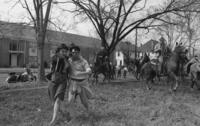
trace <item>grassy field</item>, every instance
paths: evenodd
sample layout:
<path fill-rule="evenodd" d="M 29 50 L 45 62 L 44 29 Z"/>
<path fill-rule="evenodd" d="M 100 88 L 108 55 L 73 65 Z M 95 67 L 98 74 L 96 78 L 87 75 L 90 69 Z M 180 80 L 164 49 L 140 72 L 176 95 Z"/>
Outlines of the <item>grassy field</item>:
<path fill-rule="evenodd" d="M 169 86 L 163 84 L 159 85 L 154 85 L 153 89 L 149 91 L 146 90 L 142 82 L 131 81 L 127 82 L 116 82 L 108 84 L 93 86 L 92 88 L 95 93 L 96 99 L 91 101 L 92 114 L 89 117 L 85 112 L 83 107 L 80 103 L 79 98 L 74 105 L 68 109 L 71 113 L 73 119 L 68 125 L 73 126 L 200 126 L 200 92 L 196 90 L 192 91 L 190 90 L 188 85 L 186 84 L 180 87 L 176 93 L 172 93 L 168 90 Z M 48 98 L 47 89 L 41 89 L 20 91 L 16 91 L 4 93 L 0 93 L 0 126 L 44 126 L 48 125 L 52 115 L 52 107 Z M 67 126 L 65 122 L 66 119 L 64 117 L 60 117 L 55 126 Z"/>

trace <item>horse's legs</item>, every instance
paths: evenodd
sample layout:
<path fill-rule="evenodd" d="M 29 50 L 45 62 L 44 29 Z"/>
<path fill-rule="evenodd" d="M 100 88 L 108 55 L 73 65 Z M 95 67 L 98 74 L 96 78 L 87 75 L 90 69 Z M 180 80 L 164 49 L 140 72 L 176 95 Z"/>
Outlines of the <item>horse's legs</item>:
<path fill-rule="evenodd" d="M 103 73 L 104 77 L 103 81 L 104 83 L 106 79 L 106 75 L 104 74 Z"/>
<path fill-rule="evenodd" d="M 178 75 L 177 77 L 173 72 L 169 73 L 171 74 L 171 76 L 175 81 L 175 85 L 174 87 L 172 82 L 171 86 L 172 90 L 175 91 L 176 91 L 179 85 L 178 79 Z"/>
<path fill-rule="evenodd" d="M 192 90 L 195 84 L 195 77 L 193 73 L 190 73 L 191 79 L 191 83 L 192 81 L 191 86 L 191 88 Z"/>
<path fill-rule="evenodd" d="M 93 79 L 92 84 L 96 83 L 95 84 L 95 86 L 98 82 L 98 73 L 94 73 L 93 75 Z"/>
<path fill-rule="evenodd" d="M 104 83 L 106 79 L 109 83 L 110 82 L 110 78 L 109 73 L 103 73 L 104 77 L 103 81 Z"/>
<path fill-rule="evenodd" d="M 191 89 L 195 88 L 194 87 L 195 84 L 198 89 L 199 91 L 200 89 L 197 83 L 198 77 L 197 78 L 197 73 L 196 72 L 192 72 L 191 74 L 190 72 L 191 80 L 192 83 L 191 84 Z"/>
<path fill-rule="evenodd" d="M 99 82 L 98 79 L 98 74 L 96 74 L 95 77 L 95 83 L 97 84 Z"/>
<path fill-rule="evenodd" d="M 141 75 L 140 77 L 141 74 L 139 73 L 141 73 L 139 68 L 137 68 L 135 74 L 137 80 L 140 80 Z"/>
<path fill-rule="evenodd" d="M 150 74 L 148 74 L 146 80 L 146 84 L 145 82 L 147 90 L 150 90 L 151 88 L 150 84 L 154 83 L 153 82 L 154 77 Z M 149 83 L 150 82 L 152 83 Z"/>
<path fill-rule="evenodd" d="M 152 80 L 148 77 L 146 80 L 146 84 L 145 82 L 146 86 L 146 89 L 148 90 L 152 89 L 151 88 L 149 84 L 149 80 L 150 81 Z"/>

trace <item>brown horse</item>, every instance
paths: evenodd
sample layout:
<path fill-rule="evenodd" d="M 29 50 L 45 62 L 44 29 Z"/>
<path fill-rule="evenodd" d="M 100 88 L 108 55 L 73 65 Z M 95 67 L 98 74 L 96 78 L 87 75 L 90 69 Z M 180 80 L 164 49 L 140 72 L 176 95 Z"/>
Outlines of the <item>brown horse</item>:
<path fill-rule="evenodd" d="M 165 67 L 166 69 L 168 80 L 167 78 L 168 82 L 170 80 L 174 80 L 175 82 L 175 86 L 172 82 L 171 85 L 171 89 L 174 91 L 176 91 L 179 85 L 179 78 L 183 71 L 183 66 L 187 61 L 187 57 L 186 55 L 188 51 L 186 49 L 182 44 L 176 44 L 176 46 L 173 52 L 172 53 L 166 61 Z"/>
<path fill-rule="evenodd" d="M 149 56 L 145 53 L 144 55 L 140 60 L 138 59 L 133 60 L 132 64 L 134 65 L 134 69 L 135 68 L 133 73 L 134 73 L 136 79 L 139 80 L 141 76 L 141 70 L 144 64 L 150 61 L 150 60 Z"/>
<path fill-rule="evenodd" d="M 112 77 L 111 73 L 112 75 L 112 67 L 110 63 L 109 58 L 106 59 L 108 60 L 105 60 L 102 62 L 101 63 L 97 62 L 95 63 L 93 68 L 92 69 L 92 73 L 91 78 L 92 76 L 93 80 L 92 84 L 94 84 L 94 81 L 96 85 L 98 82 L 98 76 L 99 74 L 103 74 L 104 78 L 103 81 L 103 83 L 106 79 L 109 83 Z"/>
<path fill-rule="evenodd" d="M 185 63 L 187 58 L 186 59 L 186 54 L 187 52 L 185 48 L 185 47 L 180 44 L 177 44 L 173 52 L 171 52 L 169 51 L 168 57 L 164 59 L 162 63 L 159 63 L 163 65 L 163 67 L 164 67 L 162 71 L 164 71 L 165 75 L 167 75 L 168 79 L 166 80 L 174 80 L 175 82 L 175 87 L 172 83 L 171 85 L 171 88 L 174 92 L 177 89 L 178 85 L 179 76 L 182 72 L 183 68 L 183 63 Z M 153 83 L 154 82 L 154 78 L 157 76 L 159 77 L 158 73 L 162 73 L 159 71 L 162 69 L 158 69 L 158 68 L 157 64 L 153 64 L 150 62 L 148 62 L 144 64 L 141 69 L 141 75 L 144 79 L 145 77 L 147 89 L 151 89 L 149 82 Z"/>
<path fill-rule="evenodd" d="M 154 79 L 156 76 L 156 66 L 149 61 L 150 62 L 145 63 L 141 68 L 140 74 L 141 78 L 146 80 L 145 84 L 147 89 L 148 90 L 152 89 L 151 88 L 149 84 L 149 82 L 154 83 Z"/>

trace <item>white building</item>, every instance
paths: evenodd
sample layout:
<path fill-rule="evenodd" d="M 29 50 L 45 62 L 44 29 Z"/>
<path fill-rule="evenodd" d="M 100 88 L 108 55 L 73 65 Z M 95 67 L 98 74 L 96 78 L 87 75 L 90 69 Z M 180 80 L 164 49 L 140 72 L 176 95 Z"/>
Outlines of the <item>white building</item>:
<path fill-rule="evenodd" d="M 117 67 L 125 65 L 124 64 L 124 53 L 123 55 L 122 51 L 116 51 L 115 53 L 116 65 Z"/>

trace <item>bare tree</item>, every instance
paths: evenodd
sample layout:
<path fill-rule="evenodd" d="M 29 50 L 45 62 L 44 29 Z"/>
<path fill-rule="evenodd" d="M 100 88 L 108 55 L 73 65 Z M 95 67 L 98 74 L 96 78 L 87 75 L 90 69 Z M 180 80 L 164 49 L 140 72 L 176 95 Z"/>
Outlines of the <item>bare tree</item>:
<path fill-rule="evenodd" d="M 197 11 L 199 10 L 190 9 L 189 7 L 195 5 L 200 4 L 198 0 L 166 0 L 166 6 L 157 8 L 152 10 L 152 9 L 145 13 L 147 0 L 109 0 L 111 1 L 103 0 L 105 1 L 99 0 L 72 0 L 72 2 L 76 5 L 76 9 L 71 12 L 75 12 L 79 15 L 83 15 L 84 13 L 93 24 L 97 32 L 100 37 L 102 42 L 102 46 L 104 46 L 110 53 L 115 49 L 116 45 L 120 42 L 128 35 L 134 30 L 140 28 L 144 29 L 148 29 L 149 27 L 153 27 L 159 25 L 155 23 L 155 20 L 166 22 L 163 18 L 163 16 L 167 13 L 176 14 L 176 12 L 192 11 Z M 111 39 L 109 40 L 107 39 L 108 34 L 109 35 Z"/>
<path fill-rule="evenodd" d="M 163 23 L 163 25 L 155 28 L 156 32 L 157 32 L 162 36 L 166 36 L 168 39 L 168 44 L 172 46 L 177 42 L 180 43 L 180 42 L 184 44 L 189 47 L 189 56 L 193 55 L 192 54 L 192 48 L 194 48 L 195 43 L 200 39 L 198 36 L 200 31 L 199 30 L 199 24 L 200 26 L 199 19 L 199 15 L 198 13 L 190 12 L 182 12 L 184 13 L 179 13 L 179 17 L 175 16 L 166 16 L 167 19 L 165 20 L 173 20 L 173 21 L 175 25 L 171 24 Z"/>
<path fill-rule="evenodd" d="M 27 10 L 32 21 L 33 22 L 36 35 L 37 47 L 38 51 L 38 77 L 39 81 L 45 80 L 44 79 L 45 75 L 44 66 L 44 47 L 46 35 L 47 28 L 49 20 L 50 11 L 52 6 L 52 1 L 54 0 L 33 0 L 31 4 L 26 1 L 28 0 L 19 0 L 18 3 L 20 3 L 23 8 Z"/>
<path fill-rule="evenodd" d="M 121 43 L 118 45 L 120 50 L 121 50 L 124 55 L 124 60 L 126 65 L 129 65 L 131 60 L 131 53 L 133 52 L 133 48 L 136 46 L 132 45 L 132 43 L 128 41 Z"/>
<path fill-rule="evenodd" d="M 199 36 L 199 31 L 200 33 L 199 28 L 200 25 L 199 20 L 199 16 L 198 18 L 199 14 L 197 13 L 185 12 L 184 14 L 185 20 L 184 24 L 185 24 L 183 28 L 183 31 L 187 37 L 187 43 L 189 47 L 189 54 L 190 58 L 192 55 L 192 48 L 195 48 L 193 47 L 197 41 L 198 40 L 200 39 Z"/>
<path fill-rule="evenodd" d="M 156 33 L 157 33 L 161 36 L 167 38 L 167 44 L 171 47 L 173 47 L 176 42 L 179 42 L 183 40 L 184 39 L 185 39 L 184 35 L 185 36 L 183 31 L 182 30 L 182 24 L 183 26 L 182 20 L 184 20 L 179 18 L 181 17 L 176 16 L 166 15 L 165 18 L 165 20 L 169 22 L 173 22 L 173 24 L 166 23 L 164 22 L 159 26 L 154 28 Z"/>

